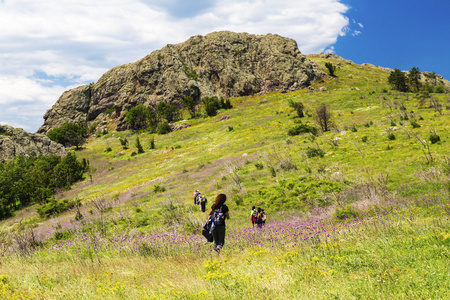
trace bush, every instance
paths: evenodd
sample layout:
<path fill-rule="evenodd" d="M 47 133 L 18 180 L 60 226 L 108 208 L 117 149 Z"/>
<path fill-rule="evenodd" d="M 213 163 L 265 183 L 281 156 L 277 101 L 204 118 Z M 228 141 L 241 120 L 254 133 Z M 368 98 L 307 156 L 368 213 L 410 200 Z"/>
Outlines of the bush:
<path fill-rule="evenodd" d="M 318 148 L 314 148 L 308 147 L 306 151 L 306 154 L 308 158 L 315 157 L 324 157 L 325 152 L 322 150 Z"/>
<path fill-rule="evenodd" d="M 61 213 L 71 209 L 75 206 L 75 202 L 67 200 L 59 200 L 51 199 L 48 203 L 41 205 L 36 208 L 36 211 L 41 218 L 53 216 L 51 215 L 57 215 Z"/>
<path fill-rule="evenodd" d="M 414 120 L 412 121 L 411 122 L 411 126 L 414 128 L 419 128 L 422 126 L 419 124 Z"/>
<path fill-rule="evenodd" d="M 159 114 L 160 119 L 164 119 L 168 122 L 172 122 L 178 119 L 179 117 L 179 110 L 173 102 L 159 102 L 157 106 L 158 116 Z"/>
<path fill-rule="evenodd" d="M 366 143 L 368 139 L 368 137 L 367 136 L 363 136 L 362 138 L 362 142 Z"/>
<path fill-rule="evenodd" d="M 126 112 L 125 121 L 129 124 L 131 128 L 136 130 L 143 129 L 149 127 L 154 128 L 156 121 L 156 115 L 154 111 L 150 108 L 142 104 L 140 104 L 134 107 L 133 107 L 128 111 Z"/>
<path fill-rule="evenodd" d="M 144 150 L 142 144 L 141 145 L 139 137 L 136 137 L 135 145 L 137 149 L 139 154 L 144 153 Z"/>
<path fill-rule="evenodd" d="M 336 209 L 336 210 L 334 214 L 335 217 L 341 220 L 355 218 L 358 216 L 357 212 L 353 209 L 351 205 L 346 205 L 346 206 L 339 209 L 340 208 Z"/>
<path fill-rule="evenodd" d="M 331 77 L 332 75 L 333 77 L 335 76 L 336 66 L 335 66 L 331 63 L 330 62 L 326 62 L 325 65 L 325 66 L 327 69 Z"/>
<path fill-rule="evenodd" d="M 204 105 L 207 116 L 213 116 L 217 115 L 217 109 L 218 111 L 221 107 L 219 101 L 217 97 L 211 97 L 202 99 Z"/>
<path fill-rule="evenodd" d="M 395 134 L 393 133 L 389 133 L 388 135 L 388 139 L 391 140 L 395 140 L 396 138 Z"/>
<path fill-rule="evenodd" d="M 265 166 L 261 163 L 255 163 L 255 166 L 257 170 L 262 170 L 264 167 Z"/>
<path fill-rule="evenodd" d="M 440 136 L 434 133 L 430 135 L 429 138 L 430 142 L 433 144 L 434 144 L 440 141 Z"/>
<path fill-rule="evenodd" d="M 66 230 L 62 230 L 64 231 L 56 231 L 54 234 L 54 238 L 57 240 L 65 240 L 70 238 L 74 236 L 73 232 Z"/>
<path fill-rule="evenodd" d="M 301 125 L 297 125 L 290 129 L 289 128 L 288 134 L 289 136 L 293 136 L 298 135 L 302 133 L 312 133 L 313 135 L 317 135 L 318 131 L 319 130 L 315 127 L 304 124 L 299 124 Z"/>
<path fill-rule="evenodd" d="M 171 128 L 167 121 L 162 121 L 157 125 L 156 132 L 159 134 L 165 134 L 171 132 Z"/>
<path fill-rule="evenodd" d="M 165 188 L 160 186 L 161 185 L 155 185 L 154 188 L 153 192 L 156 194 L 157 193 L 165 192 L 166 190 Z"/>

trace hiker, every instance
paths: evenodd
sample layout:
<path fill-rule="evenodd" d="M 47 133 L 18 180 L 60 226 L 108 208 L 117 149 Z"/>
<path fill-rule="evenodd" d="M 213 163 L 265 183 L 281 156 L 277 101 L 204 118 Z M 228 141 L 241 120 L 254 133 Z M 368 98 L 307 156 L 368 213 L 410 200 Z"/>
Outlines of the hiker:
<path fill-rule="evenodd" d="M 202 212 L 205 212 L 206 211 L 206 207 L 207 199 L 206 197 L 200 197 L 200 207 Z"/>
<path fill-rule="evenodd" d="M 263 208 L 261 213 L 262 213 L 261 219 L 262 221 L 262 226 L 265 226 L 266 220 L 266 214 Z"/>
<path fill-rule="evenodd" d="M 213 223 L 212 231 L 214 242 L 214 250 L 220 254 L 221 249 L 224 245 L 225 239 L 225 219 L 230 219 L 228 206 L 224 204 L 226 200 L 226 194 L 218 194 L 213 205 L 212 204 L 211 209 L 208 215 L 212 217 Z"/>
<path fill-rule="evenodd" d="M 256 220 L 257 228 L 260 229 L 262 228 L 263 220 L 262 221 L 263 216 L 262 209 L 260 208 L 258 208 L 257 216 Z"/>
<path fill-rule="evenodd" d="M 196 206 L 199 202 L 199 199 L 197 198 L 199 198 L 201 194 L 197 189 L 194 193 L 194 203 Z"/>
<path fill-rule="evenodd" d="M 252 226 L 254 227 L 256 222 L 257 216 L 257 211 L 255 207 L 256 206 L 253 206 L 251 212 L 251 216 Z"/>

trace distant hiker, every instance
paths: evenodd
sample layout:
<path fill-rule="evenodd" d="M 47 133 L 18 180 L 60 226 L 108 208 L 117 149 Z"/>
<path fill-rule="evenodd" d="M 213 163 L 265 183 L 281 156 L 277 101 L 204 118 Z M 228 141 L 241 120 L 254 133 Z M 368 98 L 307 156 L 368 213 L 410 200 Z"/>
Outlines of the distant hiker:
<path fill-rule="evenodd" d="M 263 208 L 261 214 L 262 214 L 261 218 L 262 222 L 262 226 L 265 226 L 266 220 L 266 214 Z"/>
<path fill-rule="evenodd" d="M 257 216 L 257 211 L 255 207 L 256 206 L 253 206 L 251 212 L 251 214 L 250 218 L 251 216 L 252 226 L 254 227 L 256 222 Z"/>
<path fill-rule="evenodd" d="M 262 228 L 263 220 L 262 221 L 263 215 L 263 213 L 261 208 L 258 208 L 256 223 L 257 224 L 257 228 L 260 229 Z"/>
<path fill-rule="evenodd" d="M 221 249 L 224 245 L 225 239 L 225 220 L 230 218 L 229 214 L 229 210 L 228 206 L 224 204 L 226 200 L 226 194 L 218 194 L 213 205 L 211 206 L 211 210 L 208 215 L 211 216 L 213 223 L 212 227 L 212 231 L 214 242 L 214 250 L 220 254 Z"/>
<path fill-rule="evenodd" d="M 199 204 L 199 199 L 197 198 L 199 198 L 201 194 L 197 189 L 194 193 L 194 203 L 195 205 Z"/>
<path fill-rule="evenodd" d="M 207 199 L 206 197 L 200 197 L 200 201 L 201 211 L 204 212 L 206 211 L 206 207 Z"/>

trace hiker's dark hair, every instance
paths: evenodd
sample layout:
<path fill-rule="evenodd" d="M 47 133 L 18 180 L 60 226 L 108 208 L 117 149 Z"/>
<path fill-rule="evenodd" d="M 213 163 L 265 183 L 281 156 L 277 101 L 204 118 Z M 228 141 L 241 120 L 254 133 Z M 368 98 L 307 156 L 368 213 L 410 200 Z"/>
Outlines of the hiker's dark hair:
<path fill-rule="evenodd" d="M 252 210 L 256 209 L 255 208 L 255 206 L 252 206 Z"/>
<path fill-rule="evenodd" d="M 215 201 L 213 205 L 211 207 L 212 210 L 214 210 L 219 207 L 223 205 L 225 203 L 226 199 L 226 195 L 224 194 L 218 194 L 215 199 Z"/>

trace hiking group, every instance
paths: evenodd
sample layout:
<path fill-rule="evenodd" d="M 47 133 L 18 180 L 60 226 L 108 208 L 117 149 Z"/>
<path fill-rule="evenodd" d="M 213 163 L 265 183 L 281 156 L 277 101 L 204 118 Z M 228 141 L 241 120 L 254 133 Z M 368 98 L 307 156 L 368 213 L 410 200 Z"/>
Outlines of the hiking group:
<path fill-rule="evenodd" d="M 207 197 L 202 197 L 200 192 L 197 189 L 194 193 L 194 204 L 199 206 L 199 209 L 203 212 L 207 211 L 206 210 Z"/>
<path fill-rule="evenodd" d="M 251 212 L 251 216 L 252 226 L 254 227 L 256 223 L 258 229 L 260 229 L 265 225 L 266 219 L 266 214 L 262 208 L 257 208 L 257 210 L 255 206 L 253 206 Z"/>

